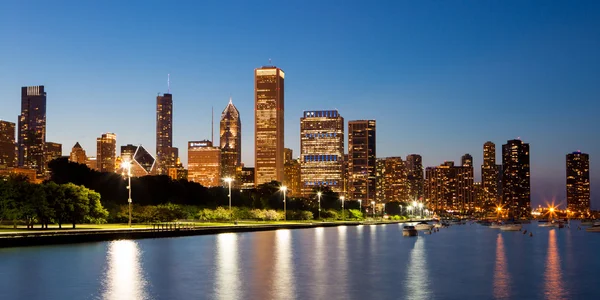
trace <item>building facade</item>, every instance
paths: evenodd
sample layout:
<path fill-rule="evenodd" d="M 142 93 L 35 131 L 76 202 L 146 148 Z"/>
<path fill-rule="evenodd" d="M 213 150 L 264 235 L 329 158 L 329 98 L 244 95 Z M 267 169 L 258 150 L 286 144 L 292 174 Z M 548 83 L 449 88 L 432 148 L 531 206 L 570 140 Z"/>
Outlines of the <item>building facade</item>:
<path fill-rule="evenodd" d="M 421 155 L 415 154 L 411 154 L 406 157 L 407 180 L 408 190 L 408 196 L 411 201 L 422 201 L 424 196 L 424 172 Z"/>
<path fill-rule="evenodd" d="M 78 142 L 76 142 L 71 151 L 69 157 L 69 161 L 72 162 L 80 164 L 86 164 L 87 158 L 85 150 L 84 150 Z"/>
<path fill-rule="evenodd" d="M 221 177 L 224 178 L 228 177 L 233 178 L 237 178 L 237 171 L 241 164 L 241 121 L 239 112 L 232 102 L 231 97 L 225 109 L 223 110 L 220 121 L 220 137 L 221 159 Z"/>
<path fill-rule="evenodd" d="M 45 147 L 45 156 L 46 170 L 48 169 L 47 166 L 52 160 L 62 157 L 62 144 L 58 143 L 50 142 L 46 142 Z"/>
<path fill-rule="evenodd" d="M 202 141 L 192 141 L 188 142 L 188 181 L 196 182 L 206 187 L 222 186 L 220 174 L 221 176 L 221 169 L 220 165 L 221 161 L 221 150 L 217 147 L 213 147 L 212 141 L 204 140 Z"/>
<path fill-rule="evenodd" d="M 176 167 L 176 161 L 177 157 L 174 157 L 172 149 L 173 129 L 173 105 L 172 94 L 166 93 L 162 95 L 158 95 L 156 99 L 156 160 L 158 161 L 158 165 L 157 169 L 159 174 L 167 174 L 169 168 Z"/>
<path fill-rule="evenodd" d="M 502 194 L 503 192 L 502 203 L 503 207 L 508 210 L 508 215 L 516 218 L 527 217 L 531 217 L 530 192 L 530 161 L 529 144 L 524 143 L 520 140 L 509 140 L 502 148 L 503 165 L 502 182 Z"/>
<path fill-rule="evenodd" d="M 100 172 L 115 172 L 116 156 L 116 135 L 113 133 L 104 133 L 101 137 L 97 138 L 97 155 L 96 160 L 97 170 Z"/>
<path fill-rule="evenodd" d="M 284 173 L 283 154 L 284 150 L 284 79 L 285 75 L 282 69 L 275 67 L 266 66 L 255 70 L 255 186 L 273 181 L 283 182 Z"/>
<path fill-rule="evenodd" d="M 376 190 L 378 199 L 385 203 L 392 201 L 406 202 L 409 201 L 409 190 L 406 164 L 401 157 L 389 157 L 385 158 L 381 158 L 376 160 L 377 170 L 377 186 Z"/>
<path fill-rule="evenodd" d="M 21 112 L 18 122 L 18 165 L 22 167 L 36 169 L 38 174 L 44 174 L 46 165 L 45 162 L 45 154 L 44 150 L 46 141 L 46 94 L 44 86 L 29 86 L 27 87 L 22 87 L 21 96 Z"/>
<path fill-rule="evenodd" d="M 464 213 L 475 208 L 474 196 L 473 192 L 474 188 L 473 175 L 473 167 L 455 166 L 453 161 L 448 161 L 439 166 L 426 168 L 425 200 L 428 205 L 437 211 L 457 212 Z"/>
<path fill-rule="evenodd" d="M 590 174 L 589 158 L 588 154 L 578 151 L 566 155 L 566 184 L 567 206 L 570 211 L 580 214 L 587 213 L 591 209 L 590 204 L 590 181 L 589 172 Z"/>
<path fill-rule="evenodd" d="M 344 120 L 337 110 L 328 110 L 324 111 L 305 111 L 300 121 L 300 147 L 301 153 L 300 158 L 302 195 L 307 196 L 312 194 L 313 190 L 328 187 L 334 192 L 339 193 L 343 192 L 343 171 L 344 139 Z"/>
<path fill-rule="evenodd" d="M 115 168 L 121 168 L 122 173 L 127 171 L 122 169 L 122 167 L 124 162 L 129 162 L 131 166 L 131 173 L 133 177 L 139 177 L 158 174 L 158 169 L 157 160 L 141 145 L 135 145 L 129 144 L 127 145 L 121 146 L 120 153 L 120 163 L 115 164 Z"/>
<path fill-rule="evenodd" d="M 284 169 L 284 178 L 283 185 L 287 187 L 287 194 L 291 197 L 301 197 L 302 193 L 301 168 L 301 164 L 299 159 L 292 159 L 285 164 Z"/>
<path fill-rule="evenodd" d="M 489 210 L 494 209 L 499 203 L 499 196 L 500 166 L 496 164 L 496 153 L 495 144 L 489 140 L 488 142 L 484 143 L 483 150 L 483 163 L 481 167 L 481 180 L 483 201 L 482 206 Z"/>
<path fill-rule="evenodd" d="M 13 168 L 17 166 L 17 150 L 15 138 L 15 123 L 10 122 L 6 121 L 0 120 L 0 168 Z"/>
<path fill-rule="evenodd" d="M 240 188 L 246 190 L 255 188 L 255 186 L 254 179 L 255 181 L 254 167 L 242 167 L 238 177 L 238 180 L 240 184 Z"/>
<path fill-rule="evenodd" d="M 347 199 L 352 200 L 362 200 L 362 203 L 366 205 L 373 201 L 377 200 L 376 197 L 376 120 L 357 120 L 348 122 L 348 146 L 349 150 L 348 157 L 348 178 Z"/>

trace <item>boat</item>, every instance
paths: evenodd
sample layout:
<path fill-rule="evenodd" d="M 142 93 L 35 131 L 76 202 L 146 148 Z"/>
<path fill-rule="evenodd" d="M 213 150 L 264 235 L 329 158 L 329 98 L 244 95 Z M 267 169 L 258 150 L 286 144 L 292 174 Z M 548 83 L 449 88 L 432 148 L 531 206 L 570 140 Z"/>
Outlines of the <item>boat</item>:
<path fill-rule="evenodd" d="M 503 223 L 499 221 L 497 222 L 492 222 L 492 224 L 488 227 L 494 229 L 498 229 L 502 227 Z"/>
<path fill-rule="evenodd" d="M 547 222 L 548 221 L 544 222 L 538 222 L 538 226 L 541 227 L 554 227 L 554 224 L 551 222 Z"/>
<path fill-rule="evenodd" d="M 434 224 L 434 228 L 442 228 L 449 227 L 449 224 L 445 222 L 438 222 Z"/>
<path fill-rule="evenodd" d="M 425 222 L 420 222 L 414 226 L 416 230 L 431 230 L 434 226 Z"/>
<path fill-rule="evenodd" d="M 403 232 L 403 236 L 417 236 L 418 234 L 418 233 L 414 226 L 404 226 L 403 229 L 402 234 Z"/>
<path fill-rule="evenodd" d="M 513 223 L 509 224 L 505 224 L 501 226 L 500 225 L 500 230 L 505 231 L 520 231 L 522 228 L 522 224 L 516 223 Z"/>
<path fill-rule="evenodd" d="M 586 228 L 586 231 L 589 232 L 600 232 L 600 222 L 594 222 L 591 227 Z"/>

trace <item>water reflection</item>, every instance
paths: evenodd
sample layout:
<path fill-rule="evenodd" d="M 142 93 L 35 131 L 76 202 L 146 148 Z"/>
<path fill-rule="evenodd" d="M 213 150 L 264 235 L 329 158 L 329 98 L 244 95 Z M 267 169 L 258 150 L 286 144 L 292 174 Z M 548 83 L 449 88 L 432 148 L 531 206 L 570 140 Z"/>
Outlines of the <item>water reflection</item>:
<path fill-rule="evenodd" d="M 407 270 L 407 299 L 431 299 L 430 295 L 429 278 L 427 268 L 426 256 L 423 237 L 418 237 L 410 254 L 408 267 Z"/>
<path fill-rule="evenodd" d="M 494 272 L 494 287 L 493 291 L 495 299 L 504 299 L 509 298 L 510 292 L 510 277 L 508 272 L 503 240 L 502 235 L 498 233 L 496 243 L 496 262 Z"/>
<path fill-rule="evenodd" d="M 558 253 L 558 249 L 556 239 L 556 230 L 549 230 L 549 240 L 548 244 L 546 265 L 545 278 L 545 293 L 546 299 L 565 299 L 569 298 L 565 295 L 562 279 L 561 273 L 560 258 Z"/>
<path fill-rule="evenodd" d="M 337 226 L 338 241 L 337 248 L 334 255 L 335 255 L 337 262 L 337 276 L 335 287 L 338 295 L 343 295 L 349 291 L 347 291 L 348 275 L 348 266 L 349 264 L 347 250 L 347 226 Z"/>
<path fill-rule="evenodd" d="M 315 245 L 314 249 L 315 253 L 313 267 L 314 265 L 315 287 L 315 299 L 324 299 L 327 291 L 326 290 L 327 280 L 326 271 L 326 266 L 325 262 L 327 261 L 325 253 L 326 249 L 324 232 L 325 228 L 319 227 L 315 229 Z"/>
<path fill-rule="evenodd" d="M 240 279 L 238 265 L 238 253 L 237 249 L 238 241 L 238 234 L 232 233 L 217 234 L 217 242 L 216 249 L 217 255 L 216 278 L 216 292 L 215 292 L 217 299 L 239 299 L 240 297 L 239 293 Z"/>
<path fill-rule="evenodd" d="M 275 249 L 276 247 L 275 256 L 275 266 L 273 278 L 273 292 L 275 296 L 275 299 L 295 299 L 295 290 L 294 273 L 292 260 L 291 237 L 291 230 L 277 230 L 276 232 Z"/>
<path fill-rule="evenodd" d="M 108 247 L 107 259 L 108 263 L 103 284 L 103 299 L 109 300 L 124 299 L 147 299 L 148 296 L 145 290 L 147 283 L 143 276 L 140 258 L 141 251 L 136 241 L 129 240 L 111 241 Z"/>

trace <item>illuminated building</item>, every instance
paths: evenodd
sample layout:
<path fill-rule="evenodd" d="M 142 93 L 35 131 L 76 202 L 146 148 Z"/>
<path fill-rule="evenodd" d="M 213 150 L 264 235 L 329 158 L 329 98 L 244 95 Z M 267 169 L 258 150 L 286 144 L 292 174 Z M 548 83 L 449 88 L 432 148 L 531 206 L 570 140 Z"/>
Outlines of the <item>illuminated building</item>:
<path fill-rule="evenodd" d="M 500 166 L 496 164 L 496 155 L 495 144 L 489 141 L 483 145 L 483 163 L 481 167 L 481 179 L 483 198 L 484 200 L 482 205 L 488 209 L 493 208 L 494 210 L 498 203 L 499 195 Z"/>
<path fill-rule="evenodd" d="M 284 169 L 284 178 L 283 185 L 287 187 L 287 194 L 291 197 L 298 197 L 302 196 L 301 189 L 302 184 L 301 181 L 301 165 L 299 159 L 292 159 L 285 164 Z"/>
<path fill-rule="evenodd" d="M 338 193 L 343 192 L 343 171 L 344 139 L 344 120 L 337 110 L 326 110 L 322 111 L 304 111 L 300 124 L 300 147 L 301 153 L 300 157 L 302 193 L 305 197 L 311 195 L 314 189 L 319 189 L 322 187 L 328 187 L 334 192 Z"/>
<path fill-rule="evenodd" d="M 220 174 L 221 172 L 220 164 L 221 160 L 221 150 L 217 147 L 213 147 L 212 142 L 207 140 L 201 141 L 192 141 L 188 142 L 188 181 L 196 182 L 206 187 L 222 186 Z"/>
<path fill-rule="evenodd" d="M 141 145 L 137 146 L 130 144 L 121 147 L 121 153 L 120 157 L 121 163 L 126 162 L 131 162 L 131 172 L 133 177 L 140 177 L 150 175 L 154 175 L 158 173 L 157 162 L 155 158 Z M 118 166 L 121 167 L 120 163 Z"/>
<path fill-rule="evenodd" d="M 284 72 L 280 69 L 275 67 L 263 67 L 255 70 L 255 186 L 273 181 L 282 182 L 284 169 L 283 158 L 284 144 Z"/>
<path fill-rule="evenodd" d="M 529 144 L 524 143 L 520 140 L 509 140 L 502 148 L 503 163 L 502 184 L 502 203 L 511 217 L 529 217 L 531 212 L 530 199 L 530 163 Z"/>
<path fill-rule="evenodd" d="M 473 191 L 473 167 L 455 166 L 453 161 L 448 161 L 439 166 L 426 168 L 425 199 L 428 205 L 432 207 L 436 210 L 465 212 L 471 210 L 475 207 Z"/>
<path fill-rule="evenodd" d="M 15 140 L 15 123 L 0 120 L 0 168 L 12 168 L 17 166 L 17 155 L 16 157 L 17 150 Z"/>
<path fill-rule="evenodd" d="M 85 164 L 89 169 L 98 171 L 97 158 L 95 157 L 88 157 Z"/>
<path fill-rule="evenodd" d="M 284 165 L 292 161 L 293 159 L 293 150 L 289 148 L 284 148 Z"/>
<path fill-rule="evenodd" d="M 424 193 L 424 173 L 421 155 L 415 154 L 411 154 L 406 157 L 407 180 L 408 190 L 408 196 L 410 200 L 415 201 L 419 201 L 423 199 Z"/>
<path fill-rule="evenodd" d="M 116 154 L 116 135 L 113 133 L 104 133 L 101 137 L 97 138 L 97 170 L 101 172 L 115 172 Z"/>
<path fill-rule="evenodd" d="M 348 122 L 348 146 L 349 150 L 348 157 L 348 186 L 347 190 L 348 194 L 347 199 L 352 200 L 361 200 L 366 204 L 370 204 L 371 201 L 382 201 L 376 198 L 376 120 L 357 120 Z"/>
<path fill-rule="evenodd" d="M 58 143 L 51 142 L 47 142 L 46 141 L 44 153 L 45 151 L 45 161 L 46 165 L 51 161 L 57 158 L 63 157 L 62 156 L 62 144 Z"/>
<path fill-rule="evenodd" d="M 167 168 L 176 167 L 176 155 L 177 153 L 172 150 L 173 126 L 173 105 L 172 94 L 166 93 L 163 95 L 158 95 L 156 99 L 156 157 L 158 164 L 157 170 L 159 174 L 167 174 Z"/>
<path fill-rule="evenodd" d="M 18 165 L 22 167 L 36 169 L 38 174 L 44 174 L 46 165 L 44 160 L 45 156 L 44 149 L 46 141 L 46 93 L 43 86 L 29 86 L 27 87 L 22 87 L 21 98 L 21 112 L 18 122 Z"/>
<path fill-rule="evenodd" d="M 86 164 L 87 158 L 85 150 L 81 147 L 81 145 L 77 142 L 73 147 L 69 157 L 69 161 L 72 162 L 82 164 Z"/>
<path fill-rule="evenodd" d="M 590 188 L 589 165 L 589 155 L 578 151 L 566 155 L 566 182 L 567 206 L 570 211 L 582 213 L 590 211 Z"/>
<path fill-rule="evenodd" d="M 485 202 L 485 196 L 482 184 L 481 182 L 474 182 L 473 187 L 473 191 L 474 207 L 479 210 L 483 209 Z"/>
<path fill-rule="evenodd" d="M 243 189 L 253 189 L 255 186 L 254 182 L 255 176 L 254 171 L 254 167 L 242 167 L 240 172 L 238 176 L 238 180 L 240 183 L 240 188 Z"/>
<path fill-rule="evenodd" d="M 221 176 L 224 178 L 229 177 L 236 178 L 236 171 L 241 164 L 241 122 L 239 112 L 232 102 L 230 97 L 229 103 L 223 111 L 221 116 L 220 125 L 220 137 L 221 159 Z"/>
<path fill-rule="evenodd" d="M 396 201 L 404 202 L 409 201 L 406 163 L 400 157 L 390 157 L 386 158 L 381 158 L 376 160 L 377 186 L 376 190 L 377 192 L 377 199 L 383 201 L 383 202 Z"/>
<path fill-rule="evenodd" d="M 469 154 L 467 153 L 461 157 L 461 165 L 464 167 L 473 167 L 473 157 Z"/>

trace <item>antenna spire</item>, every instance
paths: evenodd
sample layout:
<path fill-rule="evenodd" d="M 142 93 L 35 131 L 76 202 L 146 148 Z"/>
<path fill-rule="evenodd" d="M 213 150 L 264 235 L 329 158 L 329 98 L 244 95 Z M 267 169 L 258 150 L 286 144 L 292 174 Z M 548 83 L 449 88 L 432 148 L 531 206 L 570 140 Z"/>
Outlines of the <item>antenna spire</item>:
<path fill-rule="evenodd" d="M 168 93 L 170 93 L 170 74 L 168 74 Z"/>

